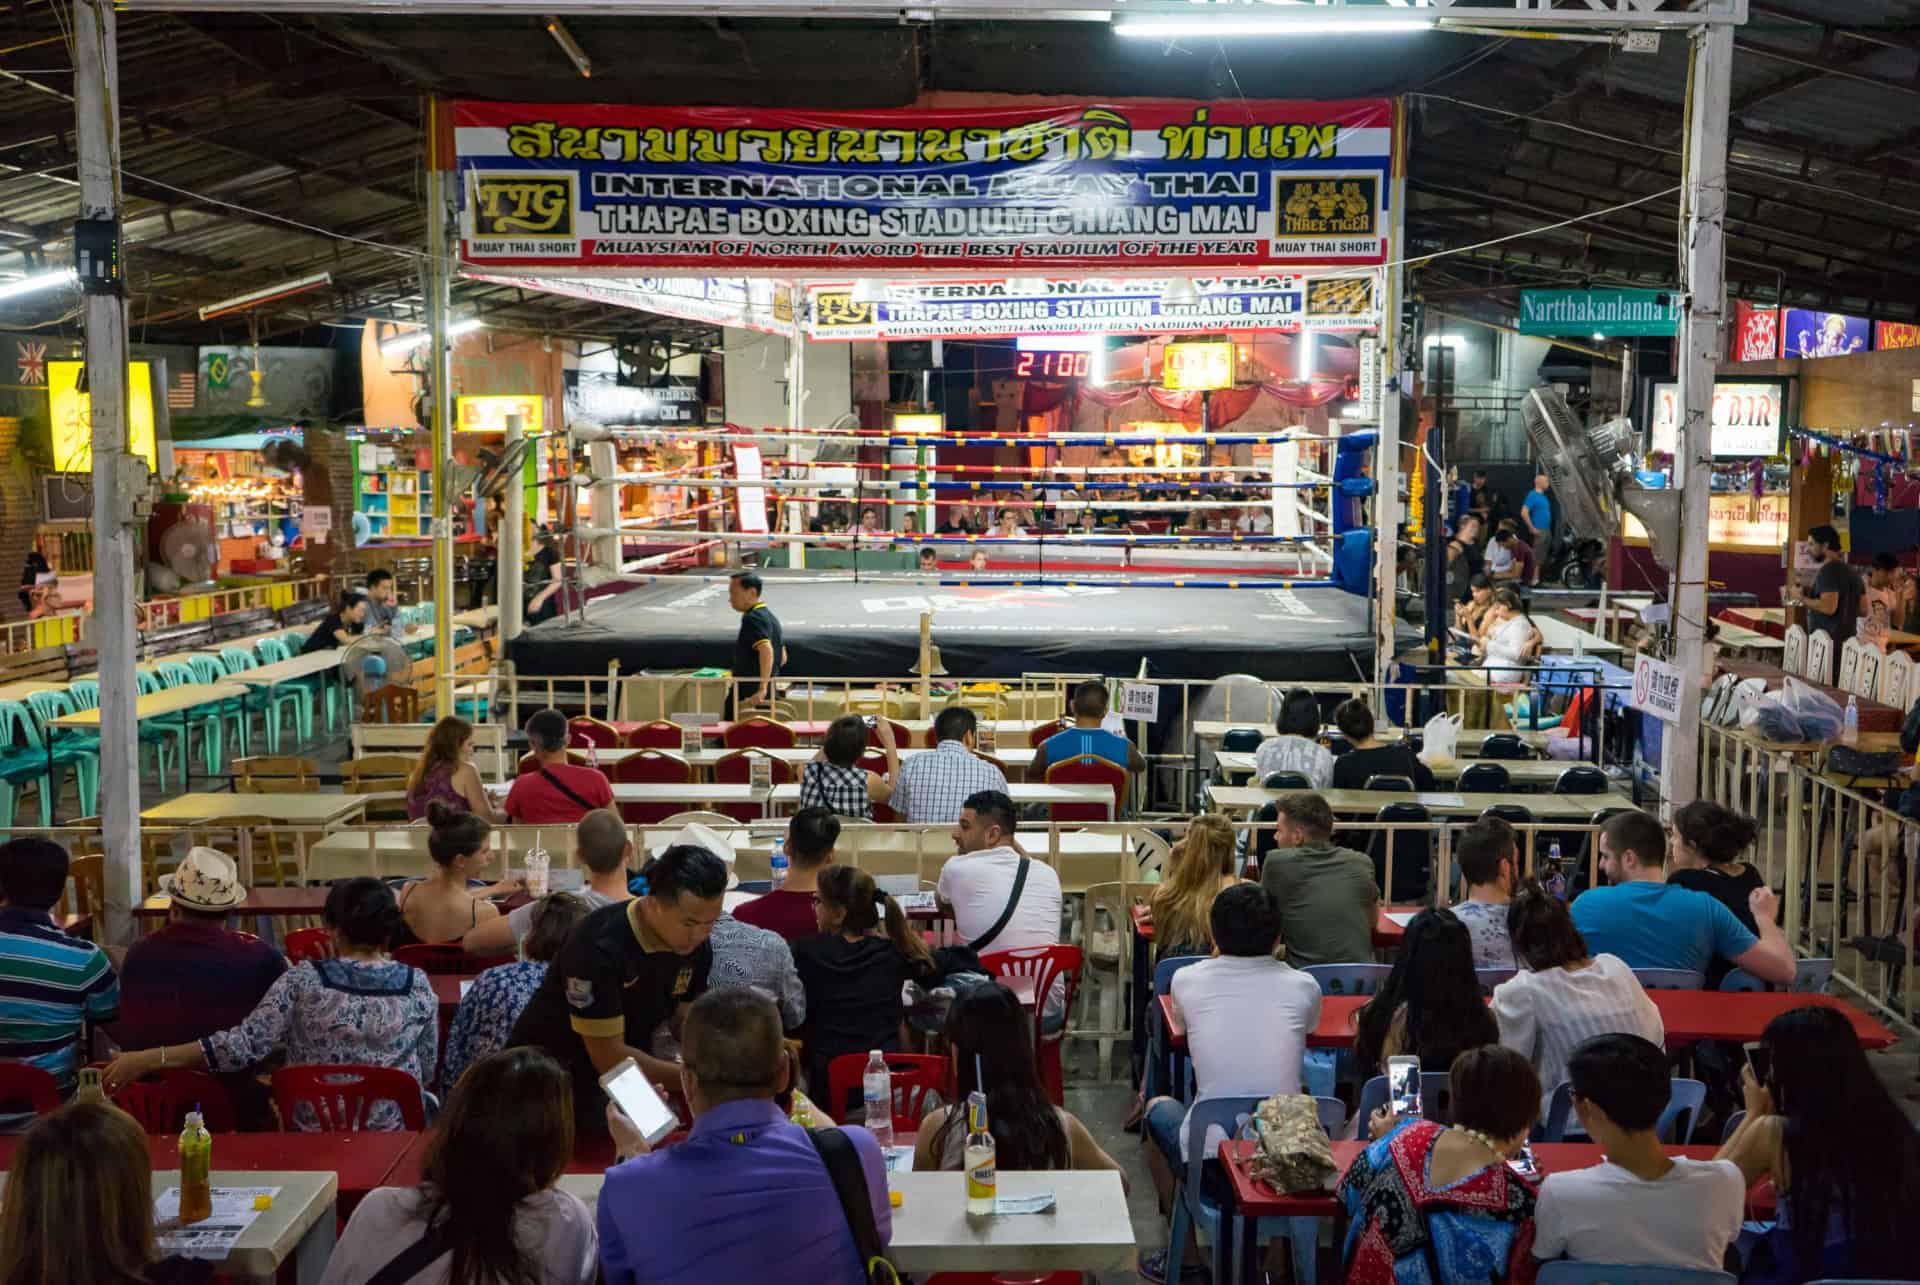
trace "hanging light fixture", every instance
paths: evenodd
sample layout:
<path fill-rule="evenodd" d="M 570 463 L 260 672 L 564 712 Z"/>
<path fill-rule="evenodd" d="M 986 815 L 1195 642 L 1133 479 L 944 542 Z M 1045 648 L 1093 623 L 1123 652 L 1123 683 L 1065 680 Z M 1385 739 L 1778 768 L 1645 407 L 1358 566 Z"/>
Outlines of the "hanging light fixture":
<path fill-rule="evenodd" d="M 1197 284 L 1192 278 L 1176 277 L 1167 281 L 1160 298 L 1161 307 L 1186 307 L 1197 306 L 1201 301 L 1201 293 Z"/>

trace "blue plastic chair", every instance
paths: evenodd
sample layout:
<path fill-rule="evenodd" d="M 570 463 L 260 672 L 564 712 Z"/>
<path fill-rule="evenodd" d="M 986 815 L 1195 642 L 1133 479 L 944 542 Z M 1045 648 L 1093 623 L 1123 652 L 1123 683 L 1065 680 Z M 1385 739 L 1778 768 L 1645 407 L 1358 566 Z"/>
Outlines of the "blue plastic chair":
<path fill-rule="evenodd" d="M 1477 982 L 1483 994 L 1490 997 L 1496 987 L 1512 979 L 1517 973 L 1518 969 L 1502 968 L 1476 968 L 1475 973 Z"/>
<path fill-rule="evenodd" d="M 1257 1097 L 1220 1097 L 1194 1102 L 1185 1125 L 1186 1161 L 1173 1197 L 1166 1280 L 1179 1281 L 1184 1263 L 1185 1244 L 1190 1230 L 1211 1240 L 1213 1247 L 1212 1279 L 1216 1281 L 1239 1279 L 1238 1263 L 1228 1263 L 1253 1247 L 1234 1245 L 1227 1214 L 1202 1193 L 1202 1165 L 1208 1157 L 1206 1138 L 1209 1128 L 1220 1127 L 1231 1139 L 1264 1099 Z M 1262 1242 L 1276 1234 L 1288 1235 L 1294 1247 L 1295 1279 L 1314 1280 L 1319 1219 L 1258 1219 L 1255 1241 Z M 1302 1262 L 1302 1244 L 1308 1246 L 1306 1261 Z"/>
<path fill-rule="evenodd" d="M 1429 1119 L 1445 1121 L 1450 1113 L 1450 1079 L 1447 1071 L 1423 1071 L 1421 1075 L 1421 1096 L 1424 1116 Z M 1362 1085 L 1355 1110 L 1356 1133 L 1363 1141 L 1374 1111 L 1387 1105 L 1389 1098 L 1387 1076 L 1377 1074 Z"/>
<path fill-rule="evenodd" d="M 1226 730 L 1221 737 L 1220 747 L 1223 751 L 1234 752 L 1254 752 L 1265 738 L 1265 734 L 1259 729 L 1237 727 Z"/>
<path fill-rule="evenodd" d="M 1706 1100 L 1706 1085 L 1701 1081 L 1684 1078 L 1675 1078 L 1670 1081 L 1670 1100 L 1656 1122 L 1655 1131 L 1662 1143 L 1684 1145 L 1689 1142 Z M 1565 1142 L 1568 1127 L 1573 1118 L 1570 1083 L 1564 1081 L 1555 1090 L 1549 1103 L 1543 1142 Z M 1676 1137 L 1680 1120 L 1684 1114 L 1687 1119 L 1686 1136 Z"/>
<path fill-rule="evenodd" d="M 1722 1142 L 1723 1144 L 1732 1137 L 1739 1127 L 1745 1120 L 1748 1113 L 1744 1110 L 1739 1110 L 1731 1113 L 1723 1130 Z"/>
<path fill-rule="evenodd" d="M 1186 1078 L 1182 1065 L 1175 1065 L 1176 1057 L 1183 1065 L 1185 1058 L 1167 1047 L 1164 1025 L 1158 1002 L 1150 1002 L 1147 1006 L 1148 1047 L 1143 1090 L 1146 1100 L 1162 1095 L 1184 1093 Z M 1203 961 L 1207 956 L 1191 955 L 1162 958 L 1154 968 L 1151 993 L 1154 997 L 1170 993 L 1172 975 L 1183 967 Z"/>
<path fill-rule="evenodd" d="M 1834 968 L 1834 960 L 1830 958 L 1797 959 L 1795 979 L 1784 989 L 1792 993 L 1827 993 L 1830 989 L 1830 981 Z M 1764 981 L 1743 969 L 1735 968 L 1724 977 L 1718 989 L 1727 992 L 1766 991 L 1778 991 L 1783 988 L 1777 984 Z"/>
<path fill-rule="evenodd" d="M 1699 990 L 1705 987 L 1704 973 L 1683 969 L 1661 968 L 1636 968 L 1632 970 L 1644 989 L 1657 990 Z"/>
<path fill-rule="evenodd" d="M 1541 1264 L 1537 1278 L 1539 1285 L 1735 1285 L 1736 1278 L 1728 1272 L 1659 1265 L 1623 1265 L 1557 1260 Z"/>
<path fill-rule="evenodd" d="M 1370 963 L 1310 965 L 1301 970 L 1316 980 L 1324 995 L 1374 995 L 1391 975 L 1391 965 Z"/>
<path fill-rule="evenodd" d="M 66 691 L 56 689 L 31 693 L 25 702 L 40 726 L 41 733 L 53 743 L 55 765 L 70 764 L 74 770 L 77 794 L 83 815 L 96 815 L 99 779 L 99 738 L 89 733 L 71 730 L 54 729 L 48 726 L 52 719 L 76 710 L 72 696 Z"/>

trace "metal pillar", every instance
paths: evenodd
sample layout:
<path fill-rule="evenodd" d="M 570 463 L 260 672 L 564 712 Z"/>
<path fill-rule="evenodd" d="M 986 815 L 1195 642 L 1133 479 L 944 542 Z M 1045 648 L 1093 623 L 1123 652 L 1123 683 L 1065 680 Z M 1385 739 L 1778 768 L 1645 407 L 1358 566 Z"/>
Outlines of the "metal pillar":
<path fill-rule="evenodd" d="M 1688 143 L 1684 156 L 1681 278 L 1685 297 L 1679 372 L 1683 408 L 1675 461 L 1682 494 L 1680 557 L 1669 600 L 1672 604 L 1674 663 L 1683 677 L 1679 717 L 1663 734 L 1661 788 L 1671 808 L 1692 801 L 1698 793 L 1698 739 L 1707 610 L 1708 536 L 1712 451 L 1710 439 L 1713 384 L 1724 339 L 1724 217 L 1727 200 L 1727 146 L 1733 30 L 1718 24 L 1694 34 L 1686 126 Z"/>
<path fill-rule="evenodd" d="M 142 897 L 134 646 L 136 640 L 133 505 L 144 490 L 145 465 L 129 454 L 127 334 L 125 296 L 115 293 L 86 293 L 83 300 L 87 385 L 89 392 L 95 537 L 94 610 L 91 625 L 98 658 L 100 726 L 100 817 L 105 856 L 106 911 L 103 941 L 123 945 L 132 939 L 132 911 Z M 84 0 L 74 6 L 74 94 L 81 218 L 120 219 L 116 18 L 111 0 Z"/>
<path fill-rule="evenodd" d="M 620 484 L 600 479 L 611 478 L 619 469 L 619 462 L 613 442 L 592 442 L 588 447 L 589 468 L 595 480 L 589 489 L 593 514 L 593 526 L 601 530 L 611 530 L 614 534 L 595 537 L 590 544 L 592 562 L 615 576 L 621 572 L 624 558 L 624 538 L 617 530 L 623 518 L 619 502 Z M 576 518 L 576 530 L 580 526 Z"/>
<path fill-rule="evenodd" d="M 804 369 L 804 329 L 797 319 L 788 338 L 788 428 L 797 430 L 803 427 Z M 787 565 L 795 569 L 805 569 L 806 543 L 800 540 L 790 540 L 787 545 L 788 554 Z M 798 516 L 790 527 L 790 534 L 805 534 L 804 505 L 797 505 L 788 510 Z M 786 460 L 796 460 L 799 447 L 797 439 L 790 437 L 785 444 Z M 775 510 L 776 520 L 781 510 L 777 504 Z M 858 545 L 856 536 L 856 571 Z M 855 522 L 857 527 L 859 517 L 856 511 Z M 818 446 L 813 450 L 817 458 Z M 864 475 L 857 470 L 857 477 Z"/>
<path fill-rule="evenodd" d="M 439 100 L 429 103 L 428 164 L 426 176 L 427 230 L 426 300 L 430 324 L 429 363 L 432 410 L 431 417 L 433 512 L 433 592 L 435 608 L 435 709 L 440 717 L 454 712 L 453 633 L 453 536 L 451 518 L 450 472 L 446 466 L 451 454 L 452 409 L 449 323 L 452 240 L 448 232 L 450 212 L 448 174 L 442 167 L 445 157 L 437 142 L 445 125 Z"/>
<path fill-rule="evenodd" d="M 499 633 L 501 645 L 517 637 L 524 627 L 524 556 L 525 492 L 523 464 L 507 482 L 503 498 L 501 529 L 496 533 Z M 525 424 L 522 415 L 510 414 L 506 417 L 503 452 L 510 459 L 524 438 Z"/>

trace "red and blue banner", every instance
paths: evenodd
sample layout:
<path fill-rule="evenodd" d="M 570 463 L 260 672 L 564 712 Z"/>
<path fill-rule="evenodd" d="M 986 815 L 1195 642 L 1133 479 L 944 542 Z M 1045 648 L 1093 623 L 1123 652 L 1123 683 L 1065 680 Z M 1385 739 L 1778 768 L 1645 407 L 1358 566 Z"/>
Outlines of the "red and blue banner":
<path fill-rule="evenodd" d="M 1394 112 L 1388 99 L 1346 101 L 1131 102 L 838 112 L 457 102 L 451 110 L 461 202 L 462 258 L 475 265 L 628 271 L 639 268 L 739 272 L 988 269 L 1001 274 L 1073 267 L 1134 270 L 1235 266 L 1372 264 L 1386 261 Z"/>
<path fill-rule="evenodd" d="M 1782 322 L 1785 356 L 1800 358 L 1823 358 L 1868 351 L 1872 329 L 1868 319 L 1841 314 L 1789 308 L 1783 311 Z"/>

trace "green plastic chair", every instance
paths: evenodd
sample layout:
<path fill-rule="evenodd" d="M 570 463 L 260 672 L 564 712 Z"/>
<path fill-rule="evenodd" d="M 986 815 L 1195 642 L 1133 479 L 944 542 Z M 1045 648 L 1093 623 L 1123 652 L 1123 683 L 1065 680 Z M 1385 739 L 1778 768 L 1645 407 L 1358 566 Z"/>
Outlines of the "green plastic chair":
<path fill-rule="evenodd" d="M 0 744 L 8 748 L 0 752 L 0 828 L 9 828 L 14 824 L 20 790 L 28 784 L 36 785 L 40 806 L 40 826 L 49 827 L 53 822 L 57 757 L 50 762 L 45 743 L 27 705 L 21 702 L 0 702 Z"/>
<path fill-rule="evenodd" d="M 264 709 L 264 704 L 253 700 L 253 692 L 243 696 L 223 701 L 214 709 L 219 720 L 233 720 L 236 732 L 235 738 L 241 757 L 250 754 L 250 728 L 252 712 Z M 197 683 L 212 684 L 224 681 L 230 672 L 224 661 L 210 654 L 196 653 L 186 657 Z"/>
<path fill-rule="evenodd" d="M 294 703 L 297 734 L 303 742 L 311 739 L 314 733 L 313 688 L 304 681 L 279 686 L 274 689 L 276 696 L 285 699 L 290 698 Z M 277 663 L 293 658 L 285 636 L 261 640 L 257 646 L 263 664 Z"/>
<path fill-rule="evenodd" d="M 34 731 L 52 740 L 56 768 L 63 765 L 72 765 L 82 815 L 97 815 L 100 758 L 98 737 L 85 732 L 48 727 L 51 720 L 76 710 L 72 696 L 64 690 L 49 690 L 29 694 L 25 702 L 39 726 Z"/>
<path fill-rule="evenodd" d="M 197 707 L 165 718 L 169 723 L 177 719 L 187 730 L 189 741 L 193 730 L 200 730 L 207 775 L 218 775 L 222 761 L 224 712 L 219 704 Z M 199 681 L 192 666 L 185 661 L 169 660 L 158 663 L 156 669 L 165 690 L 194 684 Z"/>
<path fill-rule="evenodd" d="M 184 717 L 173 715 L 138 720 L 138 736 L 139 744 L 152 746 L 155 751 L 155 771 L 162 791 L 168 790 L 168 771 L 170 763 L 176 755 L 183 757 L 189 750 L 189 730 Z M 159 673 L 145 670 L 136 670 L 137 693 L 145 696 L 165 689 Z M 81 708 L 95 708 L 98 704 L 98 682 L 74 683 L 68 688 L 80 700 L 79 689 L 86 687 L 91 689 L 88 700 Z"/>
<path fill-rule="evenodd" d="M 283 714 L 293 714 L 296 736 L 301 730 L 301 704 L 305 694 L 299 689 L 287 686 L 278 686 L 271 688 L 252 688 L 247 698 L 248 709 L 261 712 L 269 754 L 279 753 Z M 257 668 L 259 664 L 253 652 L 244 647 L 222 649 L 221 656 L 230 675 Z"/>

